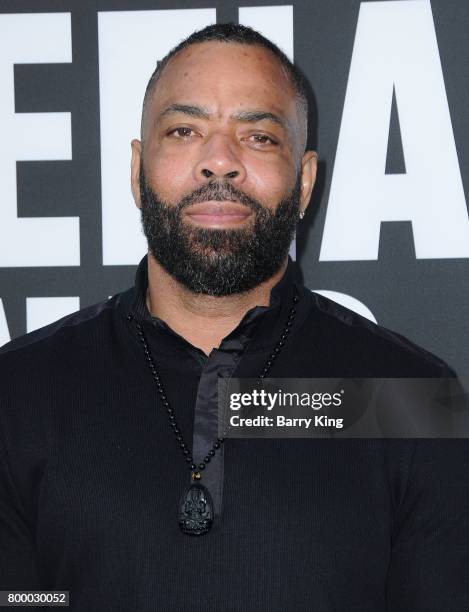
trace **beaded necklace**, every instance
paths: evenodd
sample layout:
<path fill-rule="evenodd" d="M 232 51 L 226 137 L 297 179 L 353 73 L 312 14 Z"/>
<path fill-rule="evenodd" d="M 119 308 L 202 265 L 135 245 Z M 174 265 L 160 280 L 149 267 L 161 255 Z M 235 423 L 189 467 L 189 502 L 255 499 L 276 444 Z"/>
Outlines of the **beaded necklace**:
<path fill-rule="evenodd" d="M 192 483 L 183 493 L 180 500 L 178 510 L 178 521 L 181 530 L 184 534 L 194 536 L 203 535 L 209 532 L 212 526 L 214 518 L 213 500 L 209 491 L 201 482 L 203 471 L 217 451 L 225 441 L 225 437 L 218 438 L 213 442 L 212 447 L 204 458 L 199 464 L 195 463 L 192 454 L 179 429 L 174 411 L 169 402 L 159 373 L 152 356 L 150 348 L 146 340 L 142 324 L 137 321 L 136 326 L 137 334 L 142 344 L 146 360 L 156 386 L 161 402 L 167 413 L 170 425 L 187 464 L 192 474 Z M 296 304 L 300 300 L 296 293 L 293 298 L 293 303 L 281 335 L 258 377 L 260 379 L 265 378 L 281 351 L 288 336 L 296 314 Z M 130 312 L 126 317 L 130 322 L 133 316 Z"/>

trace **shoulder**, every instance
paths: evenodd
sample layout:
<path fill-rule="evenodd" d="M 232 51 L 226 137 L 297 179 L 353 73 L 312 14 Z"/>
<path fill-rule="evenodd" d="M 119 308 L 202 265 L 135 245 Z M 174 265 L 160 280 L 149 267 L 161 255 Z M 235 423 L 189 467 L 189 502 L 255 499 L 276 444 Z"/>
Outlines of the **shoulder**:
<path fill-rule="evenodd" d="M 125 308 L 120 308 L 121 300 L 128 292 L 124 292 L 70 314 L 50 324 L 15 339 L 0 348 L 0 429 L 13 445 L 23 443 L 31 447 L 45 447 L 64 436 L 89 418 L 95 419 L 98 406 L 106 406 L 105 399 L 106 388 L 102 380 L 119 381 L 118 377 L 114 376 L 116 359 L 121 359 L 122 353 L 115 348 L 126 328 Z"/>
<path fill-rule="evenodd" d="M 315 293 L 304 287 L 303 295 L 309 306 L 309 327 L 318 341 L 324 346 L 335 352 L 340 362 L 355 363 L 359 372 L 362 365 L 365 373 L 356 375 L 403 377 L 438 377 L 442 376 L 455 377 L 455 373 L 442 359 L 418 345 L 399 333 L 377 324 L 366 318 L 322 295 Z"/>
<path fill-rule="evenodd" d="M 13 375 L 20 367 L 24 375 L 26 371 L 31 374 L 37 369 L 41 369 L 45 364 L 50 366 L 54 362 L 91 349 L 103 339 L 102 333 L 110 323 L 116 310 L 122 294 L 120 293 L 108 299 L 79 310 L 63 317 L 52 323 L 16 338 L 0 347 L 0 370 L 4 373 L 9 372 Z"/>

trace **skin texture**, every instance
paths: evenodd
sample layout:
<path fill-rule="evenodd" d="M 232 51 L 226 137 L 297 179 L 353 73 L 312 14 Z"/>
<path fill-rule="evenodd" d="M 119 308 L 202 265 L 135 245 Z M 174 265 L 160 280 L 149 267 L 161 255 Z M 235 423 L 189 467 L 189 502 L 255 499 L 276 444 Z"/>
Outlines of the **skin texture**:
<path fill-rule="evenodd" d="M 189 46 L 170 60 L 149 100 L 143 123 L 142 135 L 143 143 L 136 139 L 132 141 L 131 184 L 136 207 L 140 208 L 139 172 L 142 163 L 148 184 L 167 202 L 176 204 L 179 200 L 202 185 L 215 179 L 229 180 L 239 189 L 272 210 L 293 188 L 299 172 L 301 177 L 300 210 L 304 211 L 308 205 L 315 179 L 317 156 L 314 151 L 304 151 L 304 122 L 298 110 L 295 94 L 281 65 L 271 52 L 260 47 L 213 41 Z M 249 292 L 220 297 L 192 293 L 170 276 L 149 253 L 149 285 L 147 303 L 151 312 L 165 321 L 171 328 L 207 354 L 238 325 L 245 313 L 256 305 L 268 305 L 271 289 L 283 275 L 287 260 L 275 275 Z M 207 227 L 239 227 L 252 221 L 250 214 L 238 214 L 231 218 L 222 214 L 234 211 L 237 204 L 212 202 L 187 208 L 184 214 L 185 222 Z M 210 214 L 215 209 L 221 216 L 195 214 L 205 207 Z"/>

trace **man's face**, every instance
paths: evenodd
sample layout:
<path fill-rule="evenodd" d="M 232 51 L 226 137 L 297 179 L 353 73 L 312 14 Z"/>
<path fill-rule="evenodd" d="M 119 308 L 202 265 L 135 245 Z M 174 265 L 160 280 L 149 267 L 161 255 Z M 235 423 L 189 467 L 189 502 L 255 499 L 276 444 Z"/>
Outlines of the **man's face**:
<path fill-rule="evenodd" d="M 211 42 L 190 46 L 170 60 L 149 100 L 143 126 L 144 144 L 132 141 L 132 187 L 137 206 L 141 207 L 143 224 L 152 254 L 169 273 L 193 291 L 215 295 L 225 295 L 248 290 L 272 276 L 284 262 L 298 216 L 299 207 L 305 208 L 314 182 L 315 156 L 311 151 L 301 156 L 303 143 L 302 123 L 293 89 L 279 62 L 267 49 L 245 45 Z"/>

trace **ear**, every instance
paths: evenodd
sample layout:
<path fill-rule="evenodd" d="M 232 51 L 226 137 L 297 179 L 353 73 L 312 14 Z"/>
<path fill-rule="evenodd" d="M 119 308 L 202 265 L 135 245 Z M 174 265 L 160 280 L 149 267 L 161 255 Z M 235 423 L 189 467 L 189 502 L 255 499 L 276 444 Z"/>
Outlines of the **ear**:
<path fill-rule="evenodd" d="M 141 209 L 140 186 L 140 166 L 142 162 L 141 159 L 141 150 L 142 146 L 140 141 L 137 139 L 133 139 L 131 142 L 132 155 L 131 158 L 131 188 L 134 200 L 137 208 Z"/>
<path fill-rule="evenodd" d="M 308 206 L 316 178 L 317 166 L 317 153 L 314 151 L 306 151 L 302 157 L 301 168 L 301 180 L 300 203 L 300 212 L 304 212 Z"/>

